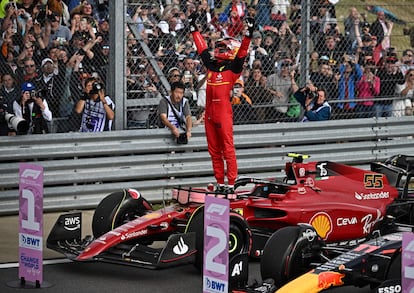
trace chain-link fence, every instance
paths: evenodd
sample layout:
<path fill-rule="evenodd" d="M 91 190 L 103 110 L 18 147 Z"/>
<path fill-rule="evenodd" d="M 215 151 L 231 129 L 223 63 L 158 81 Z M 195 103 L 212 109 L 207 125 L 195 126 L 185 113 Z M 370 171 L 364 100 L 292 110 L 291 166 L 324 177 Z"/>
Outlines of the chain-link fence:
<path fill-rule="evenodd" d="M 31 120 L 42 115 L 42 107 L 36 111 L 21 106 L 22 84 L 32 82 L 37 94 L 45 98 L 54 118 L 46 123 L 49 132 L 79 131 L 82 121 L 82 111 L 75 111 L 77 103 L 85 98 L 85 83 L 92 76 L 106 84 L 111 62 L 125 62 L 124 80 L 126 92 L 112 97 L 112 102 L 124 106 L 122 118 L 127 129 L 157 127 L 156 111 L 159 100 L 169 93 L 169 82 L 182 79 L 186 87 L 185 96 L 190 102 L 192 113 L 197 124 L 203 124 L 203 109 L 205 105 L 206 71 L 198 55 L 188 28 L 188 16 L 196 10 L 198 24 L 208 46 L 212 49 L 216 40 L 225 37 L 241 39 L 246 29 L 244 19 L 249 16 L 255 17 L 256 28 L 240 79 L 228 97 L 234 102 L 234 124 L 288 122 L 301 121 L 307 112 L 319 112 L 316 98 L 302 106 L 295 98 L 296 85 L 305 86 L 310 82 L 319 89 L 324 89 L 331 113 L 330 119 L 348 119 L 364 117 L 412 115 L 412 101 L 414 78 L 413 52 L 414 38 L 413 8 L 409 1 L 389 2 L 390 6 L 370 1 L 255 0 L 248 2 L 239 0 L 229 1 L 160 1 L 124 0 L 125 23 L 109 19 L 108 1 L 88 0 L 73 5 L 73 1 L 65 1 L 64 9 L 52 5 L 54 1 L 34 1 L 32 6 L 1 2 L 0 13 L 2 33 L 0 59 L 1 86 L 0 95 L 7 111 L 15 114 L 17 109 L 26 113 L 23 118 Z M 123 60 L 109 59 L 110 50 L 119 50 L 123 44 L 115 44 L 109 33 L 110 25 L 125 25 L 124 46 L 126 53 Z M 5 123 L 1 123 L 1 134 L 6 133 Z M 47 7 L 42 2 L 50 2 Z"/>
<path fill-rule="evenodd" d="M 142 5 L 138 2 L 128 4 L 133 25 L 138 27 L 139 37 L 130 33 L 128 37 L 129 67 L 132 76 L 137 77 L 128 83 L 129 89 L 139 90 L 141 95 L 134 94 L 134 98 L 147 98 L 165 94 L 167 90 L 147 66 L 148 60 L 134 39 L 142 37 L 167 80 L 182 79 L 187 87 L 185 96 L 190 100 L 196 121 L 202 112 L 205 101 L 205 69 L 196 52 L 191 36 L 188 32 L 187 18 L 194 10 L 199 13 L 199 25 L 208 45 L 212 48 L 217 39 L 229 36 L 240 40 L 245 30 L 244 17 L 255 16 L 257 29 L 252 38 L 250 51 L 240 78 L 229 98 L 234 94 L 239 102 L 233 106 L 235 124 L 258 123 L 269 123 L 302 120 L 307 111 L 318 111 L 318 105 L 307 109 L 296 100 L 293 94 L 296 89 L 293 82 L 303 86 L 310 82 L 319 89 L 324 88 L 331 111 L 330 119 L 347 119 L 367 117 L 383 117 L 412 115 L 412 81 L 409 74 L 413 68 L 412 45 L 408 40 L 414 38 L 409 3 L 378 6 L 373 1 L 362 3 L 358 1 L 334 1 L 258 1 L 247 2 L 237 0 L 231 2 L 222 3 L 222 7 L 211 8 L 208 1 L 188 1 L 162 7 L 155 5 Z M 151 127 L 153 123 L 151 118 L 156 108 L 155 104 L 151 107 L 138 111 L 131 117 L 138 127 Z"/>
<path fill-rule="evenodd" d="M 82 120 L 82 111 L 78 115 L 74 110 L 79 100 L 85 99 L 85 81 L 91 78 L 102 84 L 106 83 L 110 49 L 108 12 L 108 1 L 93 0 L 81 1 L 35 1 L 1 1 L 0 8 L 1 29 L 2 33 L 0 59 L 0 67 L 1 83 L 0 94 L 2 106 L 1 114 L 7 111 L 21 117 L 30 122 L 29 133 L 61 132 L 78 131 Z M 5 135 L 8 131 L 4 116 L 0 115 L 2 119 L 0 126 L 0 134 Z"/>

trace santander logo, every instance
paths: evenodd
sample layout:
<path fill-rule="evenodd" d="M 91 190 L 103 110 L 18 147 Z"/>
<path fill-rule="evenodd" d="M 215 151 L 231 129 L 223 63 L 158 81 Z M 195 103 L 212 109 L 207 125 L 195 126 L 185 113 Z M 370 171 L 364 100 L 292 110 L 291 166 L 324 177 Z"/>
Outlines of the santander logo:
<path fill-rule="evenodd" d="M 180 237 L 180 239 L 177 244 L 173 247 L 173 252 L 178 255 L 182 255 L 188 252 L 189 248 L 188 245 L 186 245 L 182 237 Z"/>

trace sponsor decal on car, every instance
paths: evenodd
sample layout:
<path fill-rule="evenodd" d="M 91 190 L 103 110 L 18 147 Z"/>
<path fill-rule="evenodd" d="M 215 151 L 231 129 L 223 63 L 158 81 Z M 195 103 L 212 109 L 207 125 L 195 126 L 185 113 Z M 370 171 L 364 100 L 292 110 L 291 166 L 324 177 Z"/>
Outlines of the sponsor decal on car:
<path fill-rule="evenodd" d="M 397 293 L 402 292 L 402 286 L 400 285 L 396 285 L 394 286 L 389 286 L 378 288 L 377 291 L 379 293 Z"/>
<path fill-rule="evenodd" d="M 243 261 L 239 261 L 241 262 L 235 264 L 232 271 L 231 275 L 232 277 L 239 276 L 242 274 L 243 270 Z"/>
<path fill-rule="evenodd" d="M 123 241 L 128 239 L 142 236 L 146 235 L 148 232 L 148 230 L 146 229 L 142 229 L 144 230 L 141 230 L 129 233 L 126 233 L 121 236 L 121 240 L 123 240 Z"/>
<path fill-rule="evenodd" d="M 316 238 L 318 234 L 313 230 L 312 229 L 308 229 L 302 233 L 302 235 L 305 239 L 306 237 L 308 241 L 311 242 Z"/>
<path fill-rule="evenodd" d="M 355 198 L 358 200 L 371 200 L 384 199 L 388 199 L 390 196 L 389 192 L 385 191 L 380 191 L 382 192 L 374 193 L 367 193 L 359 192 L 361 193 L 355 192 Z"/>
<path fill-rule="evenodd" d="M 80 229 L 80 217 L 78 216 L 74 216 L 76 217 L 66 217 L 64 220 L 64 229 L 70 231 L 74 231 L 78 229 Z"/>
<path fill-rule="evenodd" d="M 324 240 L 326 240 L 333 229 L 332 220 L 330 216 L 327 213 L 323 212 L 317 212 L 311 219 L 309 223 L 310 224 L 314 227 L 319 236 Z"/>
<path fill-rule="evenodd" d="M 135 220 L 138 220 L 139 219 L 141 223 L 142 222 L 146 220 L 151 219 L 158 218 L 162 216 L 162 212 L 160 211 L 155 211 L 144 215 L 141 217 L 137 219 Z"/>
<path fill-rule="evenodd" d="M 361 219 L 361 223 L 363 223 L 363 233 L 365 234 L 369 234 L 372 230 L 374 228 L 375 224 L 381 220 L 382 220 L 381 213 L 377 208 L 377 216 L 375 220 L 374 217 L 372 214 L 368 214 Z"/>
<path fill-rule="evenodd" d="M 343 226 L 354 225 L 358 223 L 358 221 L 356 217 L 348 218 L 339 217 L 338 219 L 337 217 L 337 223 L 336 221 L 337 226 Z"/>
<path fill-rule="evenodd" d="M 183 238 L 181 236 L 178 242 L 173 248 L 173 252 L 177 255 L 182 255 L 187 253 L 189 249 L 189 246 L 185 243 Z"/>
<path fill-rule="evenodd" d="M 343 280 L 342 280 L 345 276 L 345 274 L 343 274 L 336 272 L 326 271 L 328 272 L 322 272 L 318 274 L 318 288 L 321 289 L 327 289 L 331 287 L 340 286 L 344 284 Z"/>
<path fill-rule="evenodd" d="M 242 216 L 243 216 L 244 212 L 243 208 L 236 208 L 232 210 L 234 211 Z"/>

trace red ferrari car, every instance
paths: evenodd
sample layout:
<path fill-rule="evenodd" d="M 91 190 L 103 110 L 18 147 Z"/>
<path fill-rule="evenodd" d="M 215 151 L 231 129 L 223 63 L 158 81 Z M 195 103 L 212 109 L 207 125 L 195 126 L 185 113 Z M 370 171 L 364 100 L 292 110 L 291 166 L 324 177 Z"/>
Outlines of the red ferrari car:
<path fill-rule="evenodd" d="M 388 205 L 398 198 L 398 190 L 390 184 L 384 174 L 327 161 L 303 162 L 309 156 L 294 154 L 288 154 L 294 159 L 286 164 L 286 176 L 283 181 L 248 178 L 240 178 L 235 184 L 235 194 L 228 195 L 215 193 L 207 188 L 174 188 L 172 203 L 157 210 L 134 189 L 127 189 L 110 194 L 101 201 L 95 211 L 92 224 L 93 236 L 82 237 L 81 228 L 81 212 L 60 215 L 47 240 L 47 247 L 65 254 L 69 258 L 80 261 L 95 260 L 126 264 L 152 268 L 160 268 L 184 263 L 193 262 L 200 268 L 202 264 L 203 230 L 203 204 L 205 196 L 227 197 L 231 204 L 229 246 L 230 257 L 247 252 L 254 257 L 260 257 L 266 242 L 273 232 L 283 227 L 306 223 L 312 225 L 326 243 L 340 243 L 367 237 L 372 232 L 375 225 L 383 219 Z"/>
<path fill-rule="evenodd" d="M 376 292 L 402 292 L 401 275 L 401 261 L 404 250 L 402 246 L 403 232 L 413 233 L 414 227 L 414 156 L 396 155 L 383 162 L 377 162 L 371 163 L 371 170 L 378 173 L 384 174 L 392 185 L 396 186 L 399 192 L 398 198 L 388 205 L 386 215 L 367 241 L 360 242 L 360 240 L 341 243 L 334 245 L 328 241 L 324 241 L 314 227 L 306 223 L 284 227 L 276 231 L 269 239 L 264 248 L 261 263 L 261 277 L 265 282 L 232 291 L 236 293 L 247 292 L 261 292 L 265 293 L 282 292 L 318 292 L 336 286 L 352 286 L 363 287 L 368 285 L 372 288 L 376 288 Z M 407 249 L 404 257 L 409 258 L 411 250 Z M 357 198 L 362 198 L 360 193 Z"/>

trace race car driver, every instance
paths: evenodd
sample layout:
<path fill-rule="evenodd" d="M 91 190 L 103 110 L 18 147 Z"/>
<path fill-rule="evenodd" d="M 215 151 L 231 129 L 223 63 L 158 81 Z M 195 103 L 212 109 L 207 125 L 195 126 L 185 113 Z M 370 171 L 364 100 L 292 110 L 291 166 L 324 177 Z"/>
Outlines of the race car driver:
<path fill-rule="evenodd" d="M 216 41 L 213 56 L 210 53 L 206 43 L 198 29 L 196 24 L 197 14 L 193 13 L 189 18 L 190 30 L 197 48 L 197 52 L 200 56 L 207 69 L 207 82 L 206 95 L 205 118 L 205 127 L 209 153 L 211 157 L 215 178 L 217 182 L 216 192 L 234 193 L 234 185 L 237 175 L 237 164 L 233 138 L 233 118 L 232 107 L 230 99 L 230 92 L 235 82 L 241 74 L 254 29 L 254 19 L 250 18 L 246 18 L 247 30 L 241 43 L 235 39 L 229 38 L 221 39 Z M 225 184 L 225 174 L 227 177 L 227 187 Z M 224 163 L 226 163 L 226 175 Z"/>

